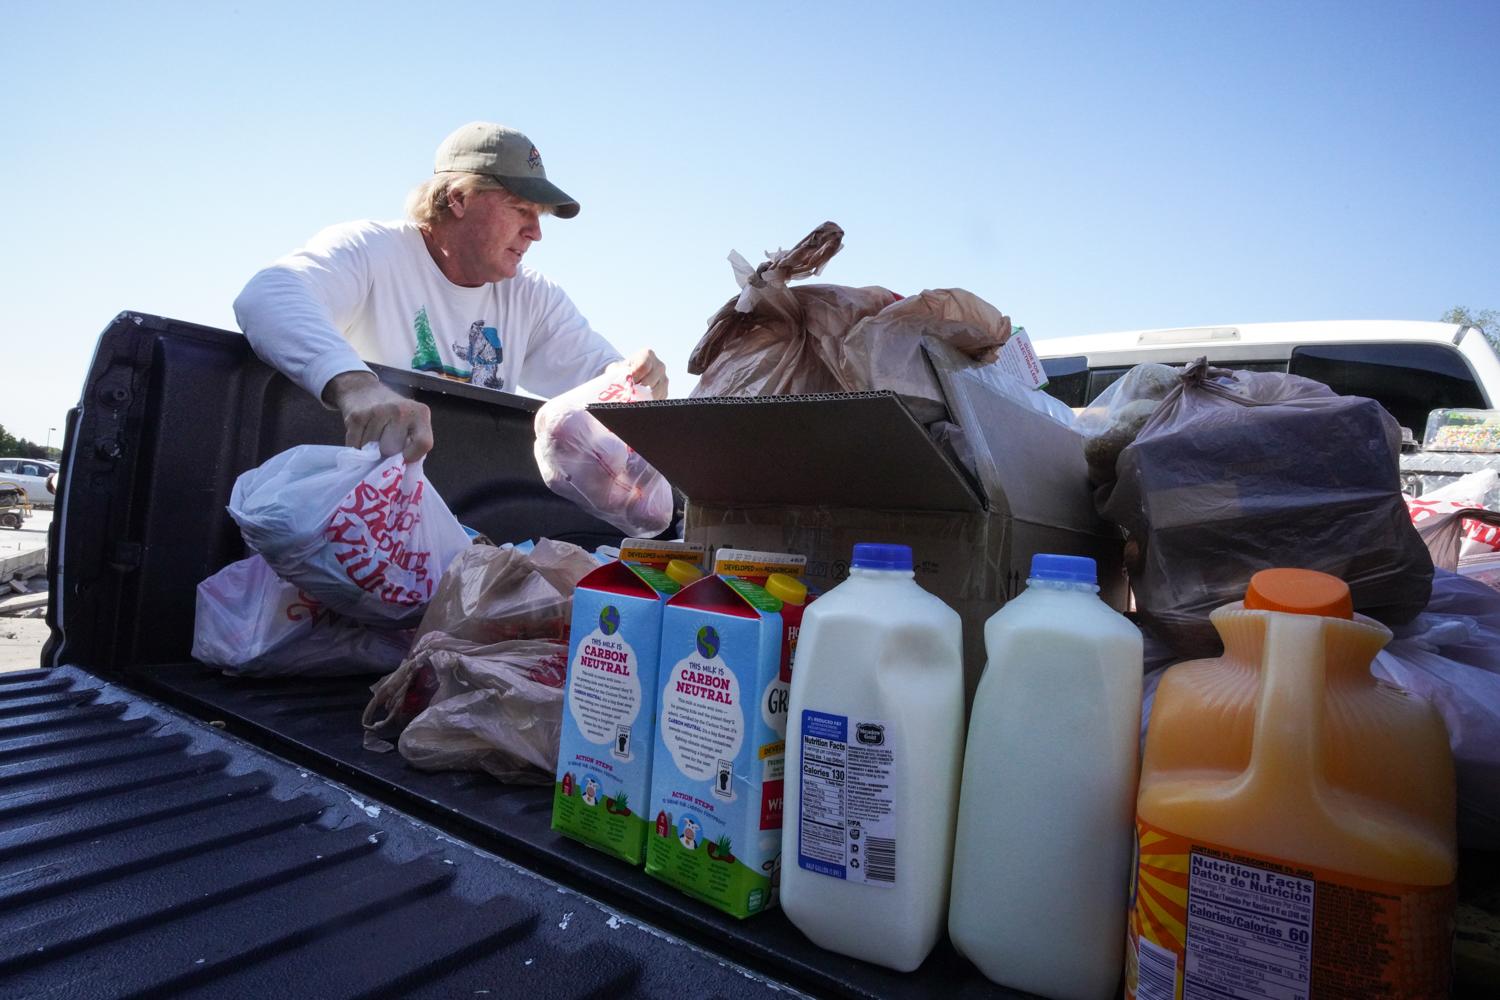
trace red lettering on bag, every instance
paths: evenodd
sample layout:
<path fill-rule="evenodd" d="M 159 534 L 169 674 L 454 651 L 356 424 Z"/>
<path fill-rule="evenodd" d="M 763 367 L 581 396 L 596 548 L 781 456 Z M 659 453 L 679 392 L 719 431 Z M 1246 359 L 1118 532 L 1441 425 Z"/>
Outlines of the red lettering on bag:
<path fill-rule="evenodd" d="M 346 517 L 338 519 L 336 514 L 335 520 L 331 521 L 325 531 L 325 539 L 336 545 L 356 545 L 361 542 L 363 533 L 359 531 L 358 523 Z"/>

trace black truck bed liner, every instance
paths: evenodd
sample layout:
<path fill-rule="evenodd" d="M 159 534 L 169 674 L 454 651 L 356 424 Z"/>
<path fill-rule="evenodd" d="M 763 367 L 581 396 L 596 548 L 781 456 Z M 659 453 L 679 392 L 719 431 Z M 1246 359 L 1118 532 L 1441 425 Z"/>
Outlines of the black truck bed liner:
<path fill-rule="evenodd" d="M 727 998 L 793 992 L 716 954 L 620 916 L 598 902 L 478 849 L 226 734 L 73 668 L 0 674 L 0 913 L 0 995 L 8 997 L 449 997 L 458 996 L 605 997 L 679 995 L 687 982 L 693 995 Z"/>
<path fill-rule="evenodd" d="M 944 941 L 918 972 L 908 976 L 821 950 L 807 941 L 778 909 L 741 921 L 680 894 L 637 869 L 551 831 L 552 787 L 504 785 L 485 774 L 469 772 L 422 773 L 409 766 L 397 752 L 377 753 L 364 748 L 359 718 L 374 678 L 276 679 L 231 678 L 197 664 L 157 667 L 148 686 L 151 692 L 264 743 L 285 758 L 303 763 L 521 865 L 575 887 L 640 918 L 735 957 L 751 967 L 819 995 L 876 998 L 998 997 L 1025 996 L 989 983 Z"/>

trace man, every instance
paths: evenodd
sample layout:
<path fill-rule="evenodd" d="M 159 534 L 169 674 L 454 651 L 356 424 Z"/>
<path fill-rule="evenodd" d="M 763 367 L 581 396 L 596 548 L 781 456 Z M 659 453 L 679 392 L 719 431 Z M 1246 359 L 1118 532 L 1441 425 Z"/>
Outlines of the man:
<path fill-rule="evenodd" d="M 378 440 L 383 455 L 401 452 L 411 462 L 433 447 L 429 408 L 383 386 L 360 358 L 492 388 L 554 396 L 594 377 L 612 364 L 628 365 L 633 377 L 660 399 L 667 391 L 665 368 L 653 352 L 643 349 L 627 361 L 586 322 L 560 287 L 522 264 L 525 253 L 541 236 L 540 216 L 574 217 L 580 205 L 547 179 L 538 150 L 523 133 L 492 123 L 473 122 L 455 131 L 438 147 L 433 177 L 413 191 L 406 206 L 410 221 L 398 223 L 355 222 L 332 227 L 253 277 L 233 304 L 237 319 L 257 355 L 342 415 L 351 447 Z"/>

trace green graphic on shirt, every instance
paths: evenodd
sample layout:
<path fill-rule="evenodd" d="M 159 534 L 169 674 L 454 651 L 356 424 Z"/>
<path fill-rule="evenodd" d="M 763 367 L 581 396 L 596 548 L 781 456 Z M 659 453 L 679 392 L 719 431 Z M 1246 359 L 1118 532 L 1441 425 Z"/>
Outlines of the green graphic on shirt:
<path fill-rule="evenodd" d="M 453 378 L 468 380 L 470 372 L 466 370 L 460 370 L 444 364 L 439 353 L 426 310 L 424 305 L 417 313 L 414 319 L 414 329 L 417 345 L 411 364 L 412 370 L 435 373 Z"/>

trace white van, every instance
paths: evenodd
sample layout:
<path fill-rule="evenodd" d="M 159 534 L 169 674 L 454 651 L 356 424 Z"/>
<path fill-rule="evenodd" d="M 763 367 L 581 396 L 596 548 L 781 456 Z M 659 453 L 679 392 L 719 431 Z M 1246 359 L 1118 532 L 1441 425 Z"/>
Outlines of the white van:
<path fill-rule="evenodd" d="M 1074 408 L 1084 406 L 1136 364 L 1152 362 L 1182 365 L 1205 355 L 1211 364 L 1244 370 L 1288 372 L 1321 381 L 1340 393 L 1377 399 L 1420 443 L 1429 413 L 1436 408 L 1500 408 L 1500 353 L 1480 328 L 1455 324 L 1409 321 L 1324 321 L 1147 330 L 1034 340 L 1049 379 L 1047 391 Z"/>

